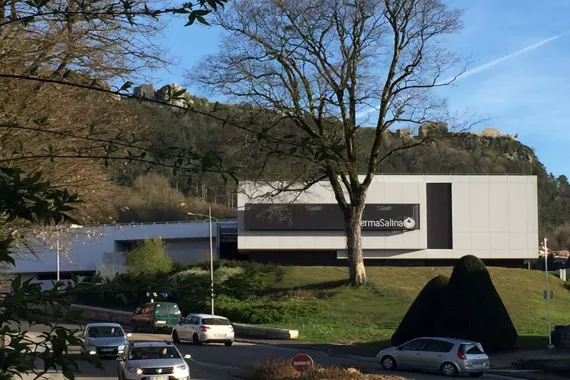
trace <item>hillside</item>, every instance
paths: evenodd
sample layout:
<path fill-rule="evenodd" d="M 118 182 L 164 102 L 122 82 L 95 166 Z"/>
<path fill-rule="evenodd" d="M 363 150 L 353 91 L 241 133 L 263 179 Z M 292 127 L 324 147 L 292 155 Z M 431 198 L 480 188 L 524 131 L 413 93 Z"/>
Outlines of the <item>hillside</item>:
<path fill-rule="evenodd" d="M 473 133 L 446 133 L 437 143 L 393 154 L 379 168 L 379 173 L 496 173 L 534 174 L 538 176 L 539 190 L 541 236 L 547 234 L 551 241 L 551 249 L 570 248 L 570 229 L 565 224 L 570 222 L 570 186 L 565 176 L 556 178 L 549 174 L 531 148 L 508 136 L 491 137 Z M 130 109 L 147 128 L 147 137 L 152 143 L 151 148 L 158 156 L 168 147 L 191 147 L 198 152 L 214 151 L 228 165 L 235 166 L 238 179 L 265 178 L 294 178 L 301 169 L 301 165 L 288 157 L 264 157 L 254 134 L 227 125 L 206 116 L 172 110 L 166 107 L 136 102 L 131 102 Z M 235 207 L 235 181 L 226 181 L 217 173 L 174 173 L 167 168 L 153 168 L 154 172 L 167 177 L 172 187 L 184 195 L 196 197 L 227 207 L 229 211 Z M 131 186 L 137 177 L 145 173 L 147 168 L 142 165 L 131 164 L 128 168 L 116 164 L 111 166 L 111 174 L 118 184 Z M 250 106 L 223 106 L 217 106 L 216 116 L 242 120 L 255 113 Z M 359 135 L 359 151 L 364 152 L 370 147 L 373 129 L 362 128 Z M 215 107 L 204 99 L 188 97 L 199 110 L 206 111 Z M 396 132 L 386 136 L 387 145 L 401 138 Z M 361 155 L 360 164 L 364 167 L 365 156 Z"/>
<path fill-rule="evenodd" d="M 299 329 L 302 340 L 325 342 L 332 340 L 345 343 L 354 342 L 363 343 L 386 344 L 414 299 L 426 283 L 432 278 L 440 274 L 449 276 L 453 268 L 419 268 L 371 267 L 367 269 L 368 276 L 374 288 L 368 290 L 348 288 L 344 285 L 348 270 L 342 268 L 324 267 L 316 271 L 308 267 L 286 267 L 283 277 L 272 287 L 272 297 L 282 299 L 316 302 L 322 305 L 318 313 L 296 319 L 295 322 L 281 323 L 281 327 Z M 545 304 L 542 293 L 544 286 L 544 276 L 542 272 L 518 269 L 494 268 L 489 268 L 493 282 L 504 302 L 518 331 L 520 345 L 528 347 L 546 344 L 545 332 L 547 327 Z M 570 323 L 570 292 L 559 279 L 551 277 L 551 287 L 555 295 L 551 302 L 552 325 Z"/>

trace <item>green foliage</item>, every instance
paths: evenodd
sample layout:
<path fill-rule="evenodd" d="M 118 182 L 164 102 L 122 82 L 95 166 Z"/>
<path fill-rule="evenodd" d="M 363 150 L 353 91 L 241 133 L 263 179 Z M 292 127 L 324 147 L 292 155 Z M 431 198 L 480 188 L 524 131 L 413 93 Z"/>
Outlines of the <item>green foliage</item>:
<path fill-rule="evenodd" d="M 67 301 L 72 292 L 85 285 L 74 280 L 66 283 L 62 281 L 54 285 L 53 289 L 44 291 L 39 284 L 34 284 L 31 279 L 25 281 L 18 275 L 11 279 L 11 289 L 4 296 L 0 310 L 0 338 L 7 337 L 9 344 L 0 350 L 0 378 L 9 379 L 26 373 L 43 374 L 52 369 L 61 370 L 65 377 L 72 379 L 78 370 L 77 363 L 68 357 L 68 344 L 77 346 L 82 344 L 76 335 L 76 331 L 46 322 L 43 318 L 48 315 L 45 310 L 49 307 L 60 307 L 64 309 L 69 305 Z M 41 180 L 41 174 L 26 176 L 18 169 L 0 168 L 0 210 L 3 216 L 0 221 L 3 233 L 14 229 L 15 223 L 56 224 L 62 221 L 74 221 L 67 213 L 72 210 L 72 205 L 78 202 L 76 195 L 69 193 L 65 190 L 53 188 L 48 182 Z M 13 238 L 11 234 L 0 236 L 0 265 L 14 264 L 10 249 Z M 37 324 L 46 326 L 48 330 L 37 339 L 32 340 L 22 328 L 21 322 L 26 322 L 32 326 Z M 81 316 L 71 311 L 66 317 L 71 320 L 76 320 Z"/>
<path fill-rule="evenodd" d="M 172 260 L 166 253 L 164 242 L 158 238 L 145 240 L 137 244 L 136 247 L 131 250 L 127 253 L 125 262 L 130 275 L 135 276 L 146 274 L 164 274 L 170 272 L 172 265 Z"/>
<path fill-rule="evenodd" d="M 473 340 L 481 343 L 486 350 L 490 352 L 500 351 L 514 347 L 517 341 L 517 333 L 509 314 L 494 286 L 488 271 L 482 261 L 474 256 L 470 255 L 461 258 L 456 264 L 449 280 L 443 276 L 439 276 L 431 280 L 420 293 L 406 314 L 396 332 L 392 337 L 392 343 L 401 344 L 410 339 L 422 336 L 442 336 Z"/>
<path fill-rule="evenodd" d="M 480 342 L 486 350 L 491 352 L 513 348 L 517 341 L 517 332 L 506 308 L 497 291 L 485 266 L 482 261 L 474 256 L 469 255 L 461 258 L 455 266 L 449 281 L 448 292 L 448 298 L 445 310 L 440 319 L 440 330 L 447 332 L 447 336 L 474 340 Z"/>
<path fill-rule="evenodd" d="M 427 283 L 412 304 L 392 336 L 391 341 L 392 345 L 398 346 L 412 339 L 423 336 L 437 336 L 436 328 L 438 324 L 438 320 L 441 316 L 439 311 L 445 308 L 446 295 L 449 279 L 445 276 L 440 275 L 435 277 Z"/>
<path fill-rule="evenodd" d="M 272 301 L 254 298 L 246 300 L 241 300 L 228 296 L 221 296 L 217 298 L 217 312 L 225 316 L 234 322 L 248 323 L 253 324 L 272 324 L 304 317 L 310 315 L 319 311 L 318 303 L 301 301 Z"/>

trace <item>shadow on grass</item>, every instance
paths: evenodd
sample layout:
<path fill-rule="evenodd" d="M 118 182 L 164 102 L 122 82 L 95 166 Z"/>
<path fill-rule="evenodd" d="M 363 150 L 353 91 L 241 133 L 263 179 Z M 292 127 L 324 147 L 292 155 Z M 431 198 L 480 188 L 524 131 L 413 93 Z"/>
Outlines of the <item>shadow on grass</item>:
<path fill-rule="evenodd" d="M 337 280 L 333 281 L 329 281 L 318 283 L 299 286 L 288 288 L 268 288 L 263 291 L 263 295 L 283 295 L 300 291 L 311 292 L 315 292 L 315 296 L 318 298 L 326 298 L 326 295 L 330 296 L 336 294 L 341 287 L 345 287 L 348 285 L 346 280 Z"/>
<path fill-rule="evenodd" d="M 517 348 L 523 350 L 529 350 L 548 349 L 548 337 L 544 336 L 519 336 L 517 342 Z"/>

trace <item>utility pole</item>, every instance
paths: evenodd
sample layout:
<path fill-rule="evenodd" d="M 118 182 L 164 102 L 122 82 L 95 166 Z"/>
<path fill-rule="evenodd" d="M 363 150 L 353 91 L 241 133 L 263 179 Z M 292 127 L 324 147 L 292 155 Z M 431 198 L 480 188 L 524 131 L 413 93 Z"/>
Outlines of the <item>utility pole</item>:
<path fill-rule="evenodd" d="M 213 240 L 212 221 L 211 206 L 208 206 L 209 216 L 209 229 L 210 251 L 210 266 L 211 288 L 211 314 L 214 315 L 214 273 L 213 250 Z"/>
<path fill-rule="evenodd" d="M 548 257 L 547 238 L 545 237 L 543 241 L 544 254 L 545 274 L 545 293 L 546 305 L 547 315 L 548 333 L 548 337 L 549 341 L 548 348 L 551 349 L 553 348 L 552 342 L 551 325 L 550 306 L 550 302 L 551 294 L 549 290 Z"/>

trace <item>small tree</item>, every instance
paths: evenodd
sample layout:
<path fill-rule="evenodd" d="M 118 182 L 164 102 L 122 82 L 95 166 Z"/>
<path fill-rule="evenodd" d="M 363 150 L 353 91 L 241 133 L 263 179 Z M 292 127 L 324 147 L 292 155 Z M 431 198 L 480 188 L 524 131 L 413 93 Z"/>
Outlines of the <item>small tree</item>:
<path fill-rule="evenodd" d="M 126 265 L 128 269 L 128 273 L 133 276 L 137 276 L 143 274 L 161 274 L 169 272 L 172 266 L 172 260 L 166 253 L 164 242 L 159 238 L 155 238 L 153 239 L 145 240 L 138 244 L 126 254 Z"/>

